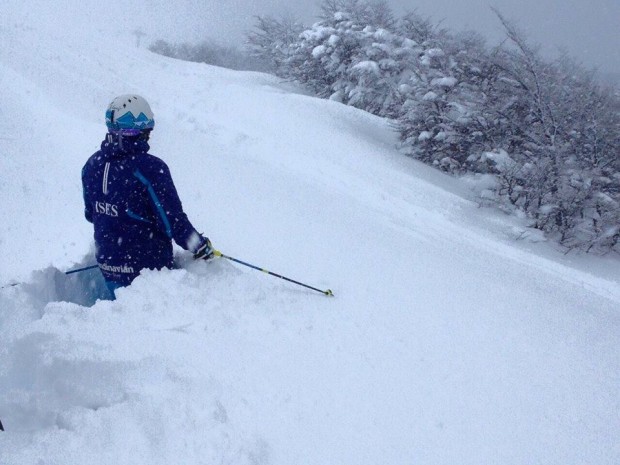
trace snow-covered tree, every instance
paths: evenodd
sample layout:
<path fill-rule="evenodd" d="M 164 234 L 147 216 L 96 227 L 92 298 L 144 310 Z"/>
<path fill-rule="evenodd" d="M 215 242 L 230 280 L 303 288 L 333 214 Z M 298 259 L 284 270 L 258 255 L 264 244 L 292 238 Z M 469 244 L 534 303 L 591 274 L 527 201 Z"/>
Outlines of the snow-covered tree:
<path fill-rule="evenodd" d="M 618 173 L 617 156 L 620 146 L 618 142 L 618 113 L 613 110 L 613 97 L 608 93 L 603 92 L 592 74 L 565 57 L 555 62 L 544 60 L 515 27 L 498 13 L 513 47 L 499 51 L 493 57 L 502 77 L 501 95 L 489 112 L 505 118 L 499 128 L 503 136 L 503 146 L 521 168 L 512 182 L 521 186 L 515 203 L 533 218 L 535 227 L 558 237 L 559 241 L 569 247 L 615 247 L 618 242 L 618 191 L 614 176 Z"/>
<path fill-rule="evenodd" d="M 249 33 L 247 37 L 247 46 L 253 56 L 261 61 L 271 72 L 284 77 L 290 77 L 287 63 L 290 57 L 292 46 L 297 43 L 300 34 L 306 27 L 294 17 L 286 16 L 279 19 L 268 16 L 258 16 L 255 30 Z"/>
<path fill-rule="evenodd" d="M 265 71 L 267 68 L 263 62 L 249 55 L 246 50 L 230 45 L 226 45 L 220 44 L 212 40 L 206 40 L 196 44 L 185 43 L 177 44 L 172 43 L 162 40 L 158 40 L 148 47 L 150 51 L 166 56 L 183 60 L 197 62 L 239 70 Z"/>
<path fill-rule="evenodd" d="M 390 11 L 385 3 L 372 4 L 355 0 L 341 1 L 334 0 L 323 3 L 322 20 L 303 32 L 288 62 L 290 73 L 320 96 L 352 105 L 378 115 L 393 117 L 402 103 L 402 98 L 399 87 L 406 79 L 410 72 L 403 59 L 417 53 L 415 42 L 399 36 L 388 29 L 394 23 Z"/>
<path fill-rule="evenodd" d="M 555 237 L 568 248 L 577 247 L 588 250 L 620 250 L 620 98 L 616 89 L 602 88 L 594 75 L 566 57 L 553 61 L 544 59 L 535 47 L 531 46 L 515 25 L 496 12 L 506 31 L 507 42 L 490 50 L 478 34 L 470 32 L 453 34 L 412 11 L 396 20 L 385 2 L 368 2 L 360 0 L 325 0 L 321 6 L 320 21 L 308 28 L 267 18 L 259 18 L 258 32 L 250 36 L 250 43 L 258 55 L 269 61 L 277 75 L 303 83 L 318 96 L 338 101 L 394 120 L 406 153 L 448 172 L 492 175 L 495 180 L 495 200 L 509 210 L 520 209 L 531 218 L 533 226 Z"/>
<path fill-rule="evenodd" d="M 413 72 L 408 83 L 408 95 L 399 115 L 398 124 L 402 140 L 407 152 L 420 159 L 449 171 L 461 171 L 465 169 L 471 150 L 484 150 L 486 122 L 480 110 L 485 99 L 484 86 L 487 79 L 485 72 L 484 41 L 473 34 L 457 39 L 445 33 L 433 34 L 431 28 L 423 28 L 424 40 L 426 45 L 416 61 L 411 63 Z M 405 24 L 409 30 L 411 24 L 423 24 L 421 20 L 413 21 L 410 14 Z"/>
<path fill-rule="evenodd" d="M 387 2 L 383 0 L 374 1 L 352 0 L 325 0 L 320 4 L 321 13 L 318 17 L 324 21 L 331 21 L 341 13 L 345 13 L 348 19 L 354 23 L 368 25 L 381 29 L 392 29 L 395 24 L 393 13 Z"/>

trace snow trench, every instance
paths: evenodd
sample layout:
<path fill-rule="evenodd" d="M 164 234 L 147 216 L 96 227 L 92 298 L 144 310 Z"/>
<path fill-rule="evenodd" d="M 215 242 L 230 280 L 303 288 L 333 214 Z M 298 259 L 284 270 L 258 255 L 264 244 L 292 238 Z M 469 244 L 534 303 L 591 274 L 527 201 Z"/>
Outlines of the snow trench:
<path fill-rule="evenodd" d="M 219 379 L 214 375 L 212 338 L 218 339 L 223 327 L 239 327 L 239 314 L 225 315 L 218 298 L 206 299 L 207 293 L 224 282 L 233 283 L 229 289 L 249 306 L 262 298 L 248 290 L 239 272 L 227 263 L 191 263 L 181 257 L 178 270 L 146 271 L 129 287 L 119 291 L 118 299 L 113 302 L 98 269 L 70 274 L 53 267 L 33 272 L 26 282 L 2 288 L 0 292 L 0 400 L 0 417 L 6 432 L 0 432 L 0 464 L 118 463 L 171 463 L 181 454 L 185 463 L 227 463 L 256 464 L 267 463 L 271 448 L 263 437 L 239 424 L 239 411 L 248 401 L 238 397 L 225 379 Z M 90 266 L 92 259 L 86 258 L 74 268 Z M 188 345 L 193 356 L 188 357 Z"/>

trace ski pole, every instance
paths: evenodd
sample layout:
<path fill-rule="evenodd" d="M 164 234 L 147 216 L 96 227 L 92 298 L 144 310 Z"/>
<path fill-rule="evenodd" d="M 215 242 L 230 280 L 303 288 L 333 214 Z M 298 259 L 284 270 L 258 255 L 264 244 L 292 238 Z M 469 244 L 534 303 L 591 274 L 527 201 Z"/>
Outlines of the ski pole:
<path fill-rule="evenodd" d="M 4 286 L 0 287 L 0 289 L 8 289 L 8 288 L 17 286 L 21 284 L 22 283 L 11 283 Z"/>
<path fill-rule="evenodd" d="M 66 275 L 79 272 L 86 271 L 91 269 L 98 268 L 99 265 L 92 265 L 90 266 L 81 268 L 68 271 L 65 272 Z M 10 284 L 0 287 L 0 289 L 7 289 L 10 287 L 12 287 L 20 285 L 22 283 L 10 283 Z"/>
<path fill-rule="evenodd" d="M 328 296 L 334 296 L 333 292 L 329 289 L 325 290 L 322 290 L 300 282 L 283 276 L 269 271 L 267 270 L 240 260 L 226 255 L 220 252 L 221 251 L 214 250 L 213 253 L 215 256 L 224 258 L 229 260 L 273 276 L 307 288 L 321 293 Z"/>
<path fill-rule="evenodd" d="M 96 268 L 100 267 L 99 266 L 97 263 L 96 265 L 92 265 L 87 267 L 66 271 L 65 274 L 68 275 L 74 273 L 80 272 Z"/>

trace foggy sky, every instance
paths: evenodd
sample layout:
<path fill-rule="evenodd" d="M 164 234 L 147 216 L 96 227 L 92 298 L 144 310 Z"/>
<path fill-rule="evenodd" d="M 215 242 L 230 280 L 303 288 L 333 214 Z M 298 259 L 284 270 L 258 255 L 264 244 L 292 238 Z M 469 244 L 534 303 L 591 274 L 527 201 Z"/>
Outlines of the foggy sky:
<path fill-rule="evenodd" d="M 435 22 L 443 20 L 442 25 L 452 30 L 472 29 L 486 37 L 490 45 L 498 44 L 504 36 L 498 20 L 489 7 L 496 6 L 507 19 L 515 20 L 531 42 L 540 44 L 546 54 L 557 54 L 557 48 L 563 48 L 588 67 L 598 67 L 602 73 L 615 73 L 620 78 L 620 0 L 387 0 L 398 16 L 406 10 L 415 10 L 421 15 L 430 17 Z M 95 27 L 101 30 L 131 31 L 139 28 L 148 35 L 145 42 L 161 38 L 174 41 L 198 41 L 209 37 L 224 42 L 240 43 L 254 24 L 256 15 L 272 15 L 293 14 L 308 26 L 316 21 L 321 0 L 195 0 L 109 0 L 102 2 L 75 0 L 2 0 L 15 6 L 8 11 L 21 17 L 10 22 L 22 21 L 35 11 L 49 10 L 49 18 L 55 19 L 54 27 L 76 27 L 77 16 L 89 15 L 83 29 L 86 34 Z"/>
<path fill-rule="evenodd" d="M 443 20 L 442 24 L 452 30 L 472 29 L 481 33 L 488 39 L 490 44 L 497 44 L 504 36 L 499 21 L 491 10 L 491 6 L 498 8 L 504 16 L 516 21 L 532 42 L 540 44 L 546 53 L 557 54 L 558 49 L 564 49 L 588 67 L 597 67 L 603 72 L 620 73 L 620 0 L 389 0 L 388 2 L 397 14 L 414 9 L 424 16 L 428 16 L 437 21 Z M 227 2 L 232 11 L 246 11 L 245 17 L 268 12 L 275 15 L 281 12 L 290 12 L 298 15 L 309 24 L 316 20 L 320 2 L 272 0 L 235 0 Z"/>
<path fill-rule="evenodd" d="M 507 19 L 515 20 L 531 42 L 540 44 L 544 52 L 550 55 L 556 55 L 559 49 L 565 49 L 574 57 L 588 67 L 598 67 L 602 73 L 620 73 L 620 0 L 387 0 L 397 15 L 402 14 L 406 10 L 413 10 L 436 21 L 443 20 L 442 24 L 452 30 L 473 29 L 487 38 L 490 45 L 498 44 L 504 36 L 498 20 L 491 10 L 491 6 L 498 8 Z M 253 26 L 253 16 L 269 14 L 278 16 L 285 13 L 293 14 L 309 25 L 315 22 L 319 9 L 320 1 L 287 0 L 230 0 L 226 2 L 189 0 L 175 2 L 151 0 L 150 5 L 162 3 L 163 8 L 169 8 L 170 3 L 174 4 L 180 14 L 184 9 L 194 19 L 185 23 L 185 27 L 180 27 L 194 40 L 206 34 L 220 39 L 241 40 L 245 31 Z"/>
<path fill-rule="evenodd" d="M 546 53 L 557 54 L 558 49 L 566 49 L 573 56 L 589 67 L 597 67 L 603 72 L 620 73 L 620 0 L 417 0 L 389 0 L 394 9 L 407 8 L 411 5 L 418 5 L 418 12 L 438 20 L 445 19 L 443 24 L 453 30 L 464 29 L 473 29 L 485 35 L 491 44 L 497 44 L 504 36 L 501 25 L 489 6 L 495 6 L 507 18 L 516 21 L 531 42 L 540 44 Z"/>
<path fill-rule="evenodd" d="M 436 21 L 443 20 L 442 24 L 452 30 L 472 29 L 482 34 L 493 44 L 499 43 L 504 36 L 501 25 L 490 7 L 495 6 L 508 19 L 515 20 L 531 42 L 540 44 L 546 53 L 557 54 L 558 49 L 564 49 L 588 67 L 597 67 L 603 72 L 620 73 L 620 0 L 388 0 L 395 13 L 400 14 L 406 10 L 413 10 Z M 298 13 L 311 23 L 318 11 L 319 2 L 267 0 L 255 0 L 258 9 L 263 8 L 270 11 L 287 10 Z M 254 2 L 236 0 L 238 4 Z"/>

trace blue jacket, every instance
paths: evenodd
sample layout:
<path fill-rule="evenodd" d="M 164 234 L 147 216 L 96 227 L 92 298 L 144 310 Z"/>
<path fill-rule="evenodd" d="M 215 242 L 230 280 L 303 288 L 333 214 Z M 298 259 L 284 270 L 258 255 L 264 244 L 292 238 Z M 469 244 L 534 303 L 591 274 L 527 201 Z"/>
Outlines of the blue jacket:
<path fill-rule="evenodd" d="M 185 249 L 194 252 L 206 241 L 192 225 L 184 212 L 167 165 L 160 159 L 148 153 L 150 147 L 146 141 L 136 137 L 123 137 L 108 134 L 98 151 L 89 158 L 82 170 L 82 179 L 86 219 L 94 225 L 94 234 L 97 261 L 106 281 L 126 286 L 145 268 L 156 269 L 173 266 L 172 240 Z"/>

